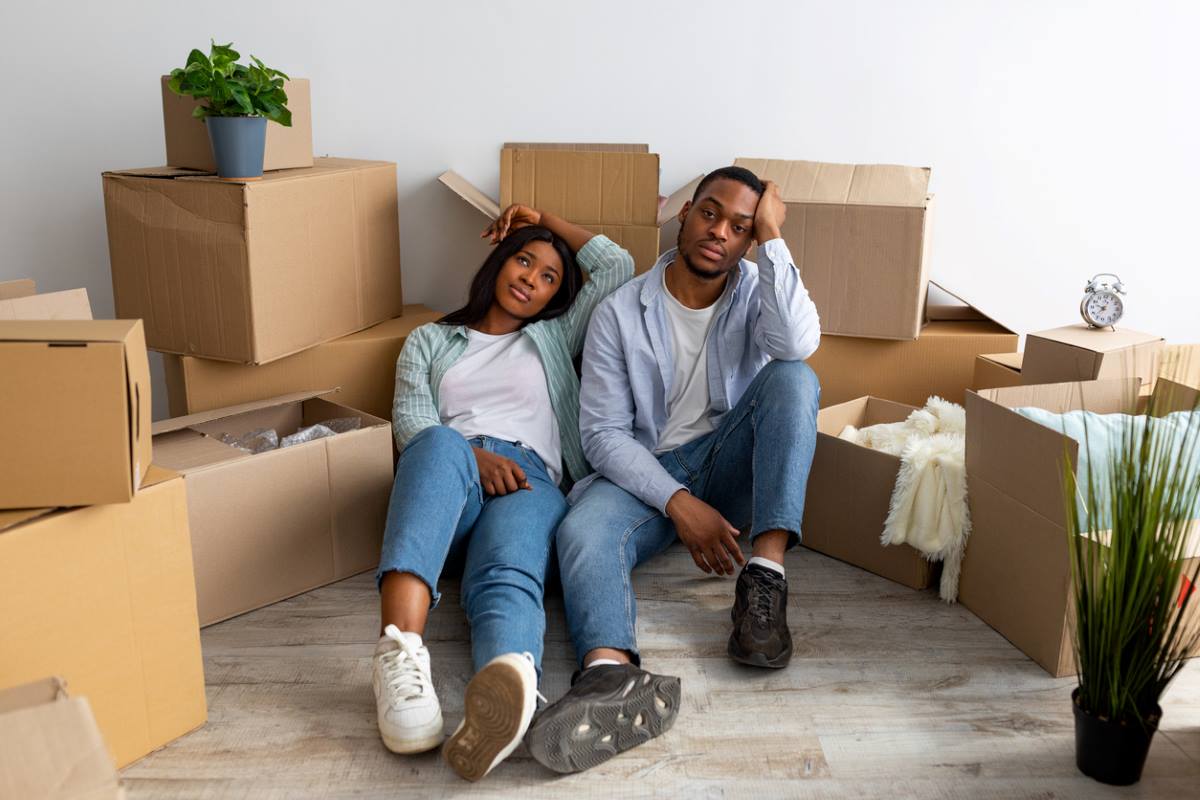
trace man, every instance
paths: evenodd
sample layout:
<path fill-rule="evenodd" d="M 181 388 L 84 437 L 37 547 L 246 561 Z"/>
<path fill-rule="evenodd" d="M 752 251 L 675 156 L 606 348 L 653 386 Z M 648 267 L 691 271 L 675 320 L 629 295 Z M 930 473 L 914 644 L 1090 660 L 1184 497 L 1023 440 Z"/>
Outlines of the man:
<path fill-rule="evenodd" d="M 786 620 L 785 551 L 798 542 L 805 490 L 815 444 L 819 386 L 804 360 L 816 350 L 820 336 L 818 315 L 779 232 L 786 212 L 776 186 L 739 167 L 724 167 L 706 176 L 681 212 L 677 248 L 662 255 L 652 270 L 615 291 L 594 313 L 584 349 L 580 425 L 584 454 L 597 471 L 571 491 L 572 507 L 556 535 L 568 626 L 582 668 L 569 692 L 535 719 L 526 740 L 533 758 L 557 772 L 573 772 L 593 766 L 670 728 L 680 703 L 679 679 L 641 670 L 635 637 L 636 605 L 629 571 L 679 539 L 703 572 L 731 576 L 739 563 L 728 652 L 737 662 L 781 669 L 793 650 Z M 751 523 L 752 557 L 747 564 L 738 545 L 739 525 Z M 743 258 L 753 241 L 758 241 L 757 265 Z"/>

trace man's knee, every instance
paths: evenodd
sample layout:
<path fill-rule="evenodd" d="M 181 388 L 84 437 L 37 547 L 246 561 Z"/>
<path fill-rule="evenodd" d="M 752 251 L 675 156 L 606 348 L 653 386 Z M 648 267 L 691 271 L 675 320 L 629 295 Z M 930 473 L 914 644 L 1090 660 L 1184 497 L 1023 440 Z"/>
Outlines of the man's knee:
<path fill-rule="evenodd" d="M 818 376 L 805 361 L 788 361 L 772 360 L 763 369 L 763 376 L 766 381 L 764 388 L 768 393 L 786 402 L 789 406 L 801 408 L 807 407 L 818 408 L 820 389 Z"/>

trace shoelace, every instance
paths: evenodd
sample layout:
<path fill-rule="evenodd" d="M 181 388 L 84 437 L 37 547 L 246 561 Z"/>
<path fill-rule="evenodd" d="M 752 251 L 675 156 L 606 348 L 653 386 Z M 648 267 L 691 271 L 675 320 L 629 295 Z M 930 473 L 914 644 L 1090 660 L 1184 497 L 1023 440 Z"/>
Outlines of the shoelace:
<path fill-rule="evenodd" d="M 776 591 L 781 587 L 784 580 L 774 574 L 757 576 L 752 580 L 748 601 L 748 611 L 753 620 L 764 625 L 769 624 Z"/>
<path fill-rule="evenodd" d="M 399 635 L 393 636 L 389 633 L 389 637 L 398 643 L 398 649 L 384 653 L 381 657 L 384 678 L 390 693 L 398 693 L 403 701 L 425 695 L 429 681 L 417 657 L 417 651 Z"/>
<path fill-rule="evenodd" d="M 526 651 L 521 653 L 521 656 L 527 660 L 534 669 L 536 675 L 536 663 L 533 656 L 530 652 Z M 535 693 L 538 699 L 544 704 L 548 703 L 548 699 L 535 688 Z"/>

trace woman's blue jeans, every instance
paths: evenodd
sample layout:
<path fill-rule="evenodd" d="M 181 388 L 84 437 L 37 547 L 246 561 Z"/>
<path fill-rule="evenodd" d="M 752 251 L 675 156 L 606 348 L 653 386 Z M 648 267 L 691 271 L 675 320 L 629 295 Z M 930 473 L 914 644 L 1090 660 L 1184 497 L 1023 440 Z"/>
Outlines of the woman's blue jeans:
<path fill-rule="evenodd" d="M 390 501 L 377 581 L 390 571 L 414 574 L 429 586 L 434 607 L 439 601 L 438 581 L 448 563 L 463 562 L 461 601 L 471 628 L 473 661 L 476 671 L 499 654 L 530 651 L 540 672 L 545 627 L 544 588 L 555 530 L 568 509 L 564 496 L 549 476 L 542 460 L 528 447 L 489 437 L 466 438 L 447 426 L 434 426 L 421 431 L 410 441 L 399 460 Z M 532 488 L 501 496 L 484 495 L 472 446 L 484 448 L 515 461 L 523 469 Z"/>

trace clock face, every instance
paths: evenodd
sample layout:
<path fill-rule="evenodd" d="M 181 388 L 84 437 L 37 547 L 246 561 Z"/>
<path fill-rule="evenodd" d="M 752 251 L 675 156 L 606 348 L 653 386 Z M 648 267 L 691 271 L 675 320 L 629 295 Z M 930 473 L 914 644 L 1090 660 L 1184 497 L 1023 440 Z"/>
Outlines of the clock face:
<path fill-rule="evenodd" d="M 1123 313 L 1123 303 L 1120 297 L 1109 291 L 1100 290 L 1093 293 L 1086 301 L 1086 314 L 1092 324 L 1102 327 L 1115 325 Z"/>

